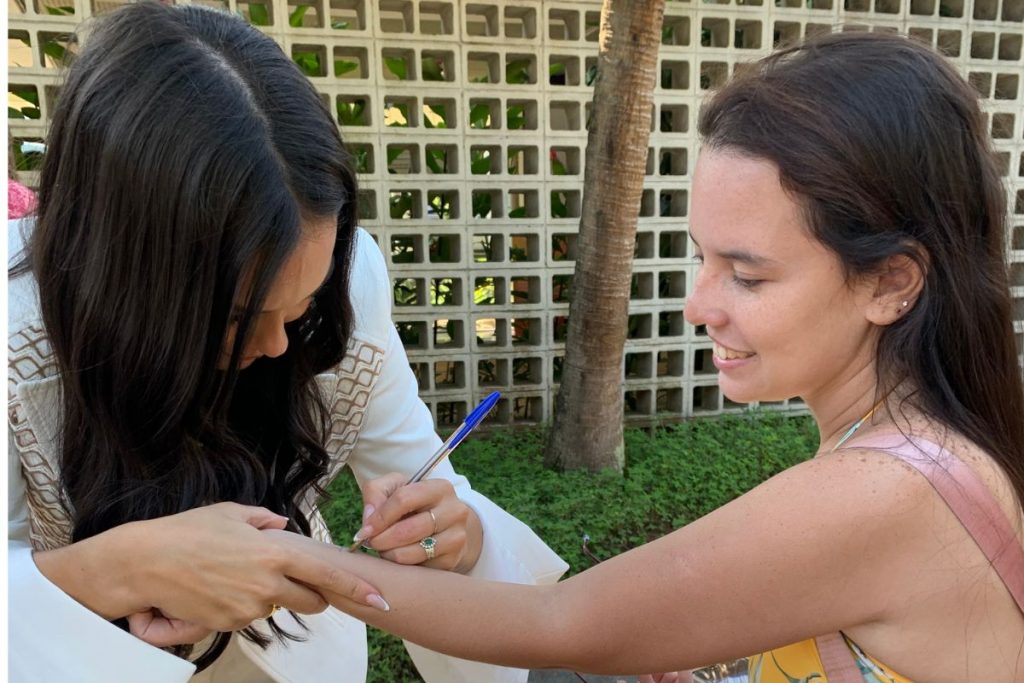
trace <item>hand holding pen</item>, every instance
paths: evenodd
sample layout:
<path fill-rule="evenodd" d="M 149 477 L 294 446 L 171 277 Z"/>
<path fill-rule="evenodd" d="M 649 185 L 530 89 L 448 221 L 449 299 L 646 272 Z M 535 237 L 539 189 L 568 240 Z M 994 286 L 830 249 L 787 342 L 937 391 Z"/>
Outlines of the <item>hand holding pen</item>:
<path fill-rule="evenodd" d="M 485 399 L 413 475 L 392 473 L 366 483 L 363 489 L 364 507 L 363 526 L 355 536 L 351 551 L 363 545 L 378 551 L 381 557 L 402 564 L 422 564 L 437 568 L 463 570 L 473 566 L 479 553 L 483 533 L 475 513 L 456 496 L 451 482 L 446 479 L 426 479 L 430 472 L 447 457 L 493 408 L 500 395 L 496 391 Z"/>

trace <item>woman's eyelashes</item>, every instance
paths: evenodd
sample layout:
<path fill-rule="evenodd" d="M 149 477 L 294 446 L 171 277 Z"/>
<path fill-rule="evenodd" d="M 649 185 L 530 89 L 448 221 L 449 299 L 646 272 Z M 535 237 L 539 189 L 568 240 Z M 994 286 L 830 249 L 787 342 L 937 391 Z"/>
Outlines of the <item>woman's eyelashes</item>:
<path fill-rule="evenodd" d="M 734 271 L 731 276 L 732 282 L 743 289 L 750 290 L 754 289 L 764 281 L 763 279 L 749 277 L 738 274 Z M 699 267 L 703 267 L 705 263 L 704 256 L 702 253 L 696 251 L 693 255 L 693 260 Z"/>
<path fill-rule="evenodd" d="M 743 277 L 735 273 L 734 273 L 732 277 L 733 282 L 744 289 L 753 289 L 763 282 L 763 280 L 759 279 Z"/>

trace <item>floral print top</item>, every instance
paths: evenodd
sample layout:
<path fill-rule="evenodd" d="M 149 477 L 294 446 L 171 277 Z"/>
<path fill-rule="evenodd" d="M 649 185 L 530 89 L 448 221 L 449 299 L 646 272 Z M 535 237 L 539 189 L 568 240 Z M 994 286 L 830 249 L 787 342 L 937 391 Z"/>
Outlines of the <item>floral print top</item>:
<path fill-rule="evenodd" d="M 827 683 L 815 641 L 810 639 L 730 663 L 711 666 L 693 672 L 693 682 L 701 683 Z M 903 677 L 868 655 L 850 639 L 844 637 L 847 645 L 851 650 L 865 683 L 913 683 L 910 679 Z"/>

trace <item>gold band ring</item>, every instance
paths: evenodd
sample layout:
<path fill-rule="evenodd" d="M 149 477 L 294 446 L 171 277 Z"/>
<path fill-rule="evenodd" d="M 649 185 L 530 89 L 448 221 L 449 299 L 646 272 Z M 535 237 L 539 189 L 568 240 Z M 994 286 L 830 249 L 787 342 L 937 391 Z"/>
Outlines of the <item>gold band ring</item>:
<path fill-rule="evenodd" d="M 264 619 L 268 619 L 272 617 L 280 607 L 276 604 L 271 604 L 267 615 L 262 618 Z"/>
<path fill-rule="evenodd" d="M 432 521 L 432 530 L 430 535 L 432 536 L 438 532 L 438 524 L 437 519 L 432 509 L 428 509 L 427 511 Z"/>

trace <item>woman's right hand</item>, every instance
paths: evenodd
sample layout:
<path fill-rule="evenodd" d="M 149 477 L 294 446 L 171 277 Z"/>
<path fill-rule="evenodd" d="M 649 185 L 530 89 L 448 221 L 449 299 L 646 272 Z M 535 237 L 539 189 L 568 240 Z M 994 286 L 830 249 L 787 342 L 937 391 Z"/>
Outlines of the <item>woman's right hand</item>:
<path fill-rule="evenodd" d="M 362 604 L 375 604 L 369 596 L 380 595 L 372 585 L 310 554 L 298 553 L 260 530 L 285 528 L 286 519 L 265 509 L 232 503 L 219 503 L 156 519 L 126 524 L 70 546 L 34 554 L 39 571 L 79 602 L 108 620 L 157 610 L 161 618 L 189 625 L 190 638 L 200 631 L 231 631 L 243 628 L 253 621 L 267 616 L 274 605 L 307 614 L 320 612 L 328 605 L 321 595 L 307 586 L 316 586 L 345 595 Z M 167 645 L 168 629 L 153 629 L 162 634 L 160 645 Z"/>

